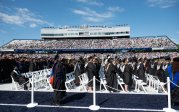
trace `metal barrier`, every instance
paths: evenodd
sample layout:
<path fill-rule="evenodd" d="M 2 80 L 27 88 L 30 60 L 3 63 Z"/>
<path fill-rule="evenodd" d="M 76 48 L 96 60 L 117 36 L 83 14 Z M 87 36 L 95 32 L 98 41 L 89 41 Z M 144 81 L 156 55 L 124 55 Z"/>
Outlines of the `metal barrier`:
<path fill-rule="evenodd" d="M 163 111 L 168 112 L 176 112 L 176 110 L 172 109 L 171 106 L 171 95 L 170 86 L 170 82 L 173 83 L 172 80 L 171 82 L 168 76 L 167 78 L 167 86 L 168 92 L 167 97 L 168 95 L 168 107 L 167 108 L 163 108 Z M 96 105 L 96 79 L 98 81 L 95 77 L 94 75 L 93 79 L 93 104 L 89 106 L 89 109 L 92 110 L 99 110 L 100 108 L 100 106 Z M 34 103 L 34 87 L 33 80 L 34 82 L 34 77 L 32 74 L 32 82 L 31 97 L 31 103 L 28 104 L 27 107 L 30 108 L 34 107 L 38 105 L 38 103 Z M 65 90 L 58 90 L 54 89 L 54 90 L 59 91 L 67 91 Z M 88 81 L 91 82 L 92 80 Z M 107 87 L 109 87 L 108 85 Z M 112 88 L 111 86 L 110 88 Z"/>

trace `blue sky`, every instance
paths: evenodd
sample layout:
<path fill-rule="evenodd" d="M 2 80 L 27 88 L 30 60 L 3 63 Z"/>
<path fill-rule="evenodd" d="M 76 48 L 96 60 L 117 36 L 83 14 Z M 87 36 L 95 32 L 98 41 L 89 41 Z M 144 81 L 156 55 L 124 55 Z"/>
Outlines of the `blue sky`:
<path fill-rule="evenodd" d="M 168 36 L 177 43 L 179 43 L 179 0 L 0 0 L 0 45 L 8 42 L 13 39 L 40 39 L 40 28 L 48 26 L 53 26 L 57 27 L 60 26 L 83 25 L 106 25 L 113 26 L 119 24 L 129 24 L 131 28 L 131 37 L 144 36 L 166 35 Z"/>

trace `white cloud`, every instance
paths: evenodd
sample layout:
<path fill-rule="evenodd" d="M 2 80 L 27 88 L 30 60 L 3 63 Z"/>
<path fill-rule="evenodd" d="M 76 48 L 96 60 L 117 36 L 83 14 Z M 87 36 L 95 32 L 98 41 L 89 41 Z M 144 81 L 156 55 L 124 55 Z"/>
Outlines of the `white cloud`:
<path fill-rule="evenodd" d="M 77 14 L 84 16 L 90 16 L 92 15 L 88 12 L 83 10 L 78 9 L 74 9 L 73 11 L 76 15 Z"/>
<path fill-rule="evenodd" d="M 177 0 L 147 0 L 147 4 L 148 3 L 150 7 L 154 7 L 167 8 L 174 6 L 177 2 Z"/>
<path fill-rule="evenodd" d="M 31 28 L 35 28 L 37 25 L 34 23 L 33 23 L 29 25 Z"/>
<path fill-rule="evenodd" d="M 4 22 L 5 23 L 9 24 L 22 25 L 23 23 L 22 19 L 18 16 L 16 15 L 9 15 L 5 13 L 0 12 L 0 21 Z"/>
<path fill-rule="evenodd" d="M 115 13 L 123 12 L 125 10 L 119 7 L 109 7 L 107 11 L 103 12 L 98 12 L 89 8 L 86 7 L 82 9 L 74 9 L 73 12 L 74 13 L 79 15 L 83 17 L 82 18 L 86 21 L 91 22 L 100 22 L 106 20 L 104 19 L 108 19 L 111 18 L 115 16 Z"/>
<path fill-rule="evenodd" d="M 16 8 L 13 14 L 6 13 L 0 12 L 0 21 L 4 22 L 3 23 L 16 25 L 21 26 L 29 24 L 29 26 L 34 28 L 35 27 L 38 25 L 40 25 L 45 24 L 50 25 L 50 23 L 44 20 L 38 18 L 38 15 L 36 15 L 26 8 Z"/>
<path fill-rule="evenodd" d="M 75 0 L 78 2 L 87 4 L 92 5 L 101 6 L 105 5 L 101 2 L 98 1 L 100 0 Z"/>
<path fill-rule="evenodd" d="M 88 17 L 83 18 L 87 21 L 92 22 L 98 22 L 102 21 L 101 18 L 89 17 Z"/>
<path fill-rule="evenodd" d="M 125 9 L 117 6 L 118 7 L 113 6 L 115 7 L 109 7 L 108 10 L 114 12 L 123 12 L 124 10 Z"/>

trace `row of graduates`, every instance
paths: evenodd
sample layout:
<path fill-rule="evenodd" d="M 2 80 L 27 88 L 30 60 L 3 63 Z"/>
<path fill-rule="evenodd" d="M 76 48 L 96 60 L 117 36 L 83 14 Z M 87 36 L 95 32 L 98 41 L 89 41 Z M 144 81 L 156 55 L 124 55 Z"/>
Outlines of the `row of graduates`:
<path fill-rule="evenodd" d="M 106 80 L 107 87 L 108 86 L 109 86 L 108 90 L 111 91 L 116 91 L 118 85 L 117 82 L 117 78 L 118 78 L 116 74 L 117 74 L 122 78 L 123 78 L 125 85 L 125 90 L 128 91 L 128 86 L 132 86 L 132 75 L 134 71 L 132 66 L 129 62 L 127 58 L 122 61 L 114 59 L 107 57 L 109 58 L 104 59 L 104 64 L 102 61 L 99 57 L 94 56 L 90 56 L 87 61 L 84 68 L 82 65 L 84 65 L 85 64 L 81 62 L 77 62 L 75 69 L 76 68 L 74 72 L 75 72 L 76 85 L 80 85 L 79 84 L 78 76 L 82 74 L 84 72 L 86 72 L 88 76 L 89 81 L 91 81 L 91 82 L 88 83 L 88 91 L 92 91 L 92 79 L 94 75 L 97 79 L 98 80 L 103 79 L 101 80 Z M 141 74 L 139 75 L 142 80 L 145 80 L 145 70 L 141 70 L 139 69 L 134 72 L 137 74 Z M 113 88 L 115 89 L 110 89 Z M 81 69 L 82 68 L 84 69 Z"/>
<path fill-rule="evenodd" d="M 146 59 L 139 58 L 141 59 L 133 58 L 128 58 L 130 59 L 125 58 L 124 60 L 114 60 L 113 64 L 117 70 L 117 74 L 119 74 L 121 78 L 123 78 L 125 85 L 125 90 L 128 91 L 128 86 L 130 86 L 131 87 L 133 83 L 132 75 L 134 75 L 138 77 L 138 79 L 142 80 L 143 82 L 147 82 L 147 78 L 145 74 L 149 74 L 155 76 L 162 82 L 166 82 L 167 77 L 168 75 L 167 68 L 170 64 L 170 59 L 165 60 L 153 59 Z"/>
<path fill-rule="evenodd" d="M 125 91 L 128 91 L 132 86 L 133 82 L 132 75 L 136 75 L 139 79 L 143 80 L 143 82 L 146 82 L 146 73 L 152 75 L 157 76 L 160 81 L 162 82 L 166 82 L 166 79 L 168 75 L 167 72 L 167 68 L 169 64 L 170 66 L 170 61 L 164 61 L 162 62 L 158 60 L 154 61 L 154 60 L 141 59 L 133 58 L 126 58 L 122 60 L 120 59 L 115 59 L 107 57 L 108 58 L 104 59 L 104 64 L 103 64 L 101 59 L 97 57 L 93 56 L 89 57 L 85 66 L 84 68 L 85 61 L 84 63 L 84 61 L 77 63 L 77 65 L 78 69 L 75 69 L 76 82 L 77 86 L 79 84 L 78 77 L 81 74 L 85 72 L 87 73 L 89 80 L 90 81 L 95 75 L 98 80 L 101 79 L 106 79 L 107 85 L 113 88 L 115 88 L 115 90 L 110 88 L 107 88 L 111 91 L 115 91 L 118 88 L 117 79 L 118 78 L 116 74 L 118 74 L 123 80 L 125 84 Z M 89 91 L 92 90 L 92 82 L 91 82 L 88 84 L 89 88 L 88 86 Z M 79 68 L 81 67 L 82 69 Z"/>

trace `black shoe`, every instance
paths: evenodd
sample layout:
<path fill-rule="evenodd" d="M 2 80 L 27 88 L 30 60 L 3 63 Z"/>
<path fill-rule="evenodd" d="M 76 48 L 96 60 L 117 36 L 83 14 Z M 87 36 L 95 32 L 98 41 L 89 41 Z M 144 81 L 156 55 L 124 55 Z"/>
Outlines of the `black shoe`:
<path fill-rule="evenodd" d="M 60 102 L 56 102 L 55 105 L 60 106 L 62 104 Z"/>
<path fill-rule="evenodd" d="M 58 106 L 62 104 L 58 101 L 54 101 L 53 99 L 53 105 L 57 105 Z"/>
<path fill-rule="evenodd" d="M 24 86 L 24 90 L 28 90 L 28 87 L 26 86 Z"/>

